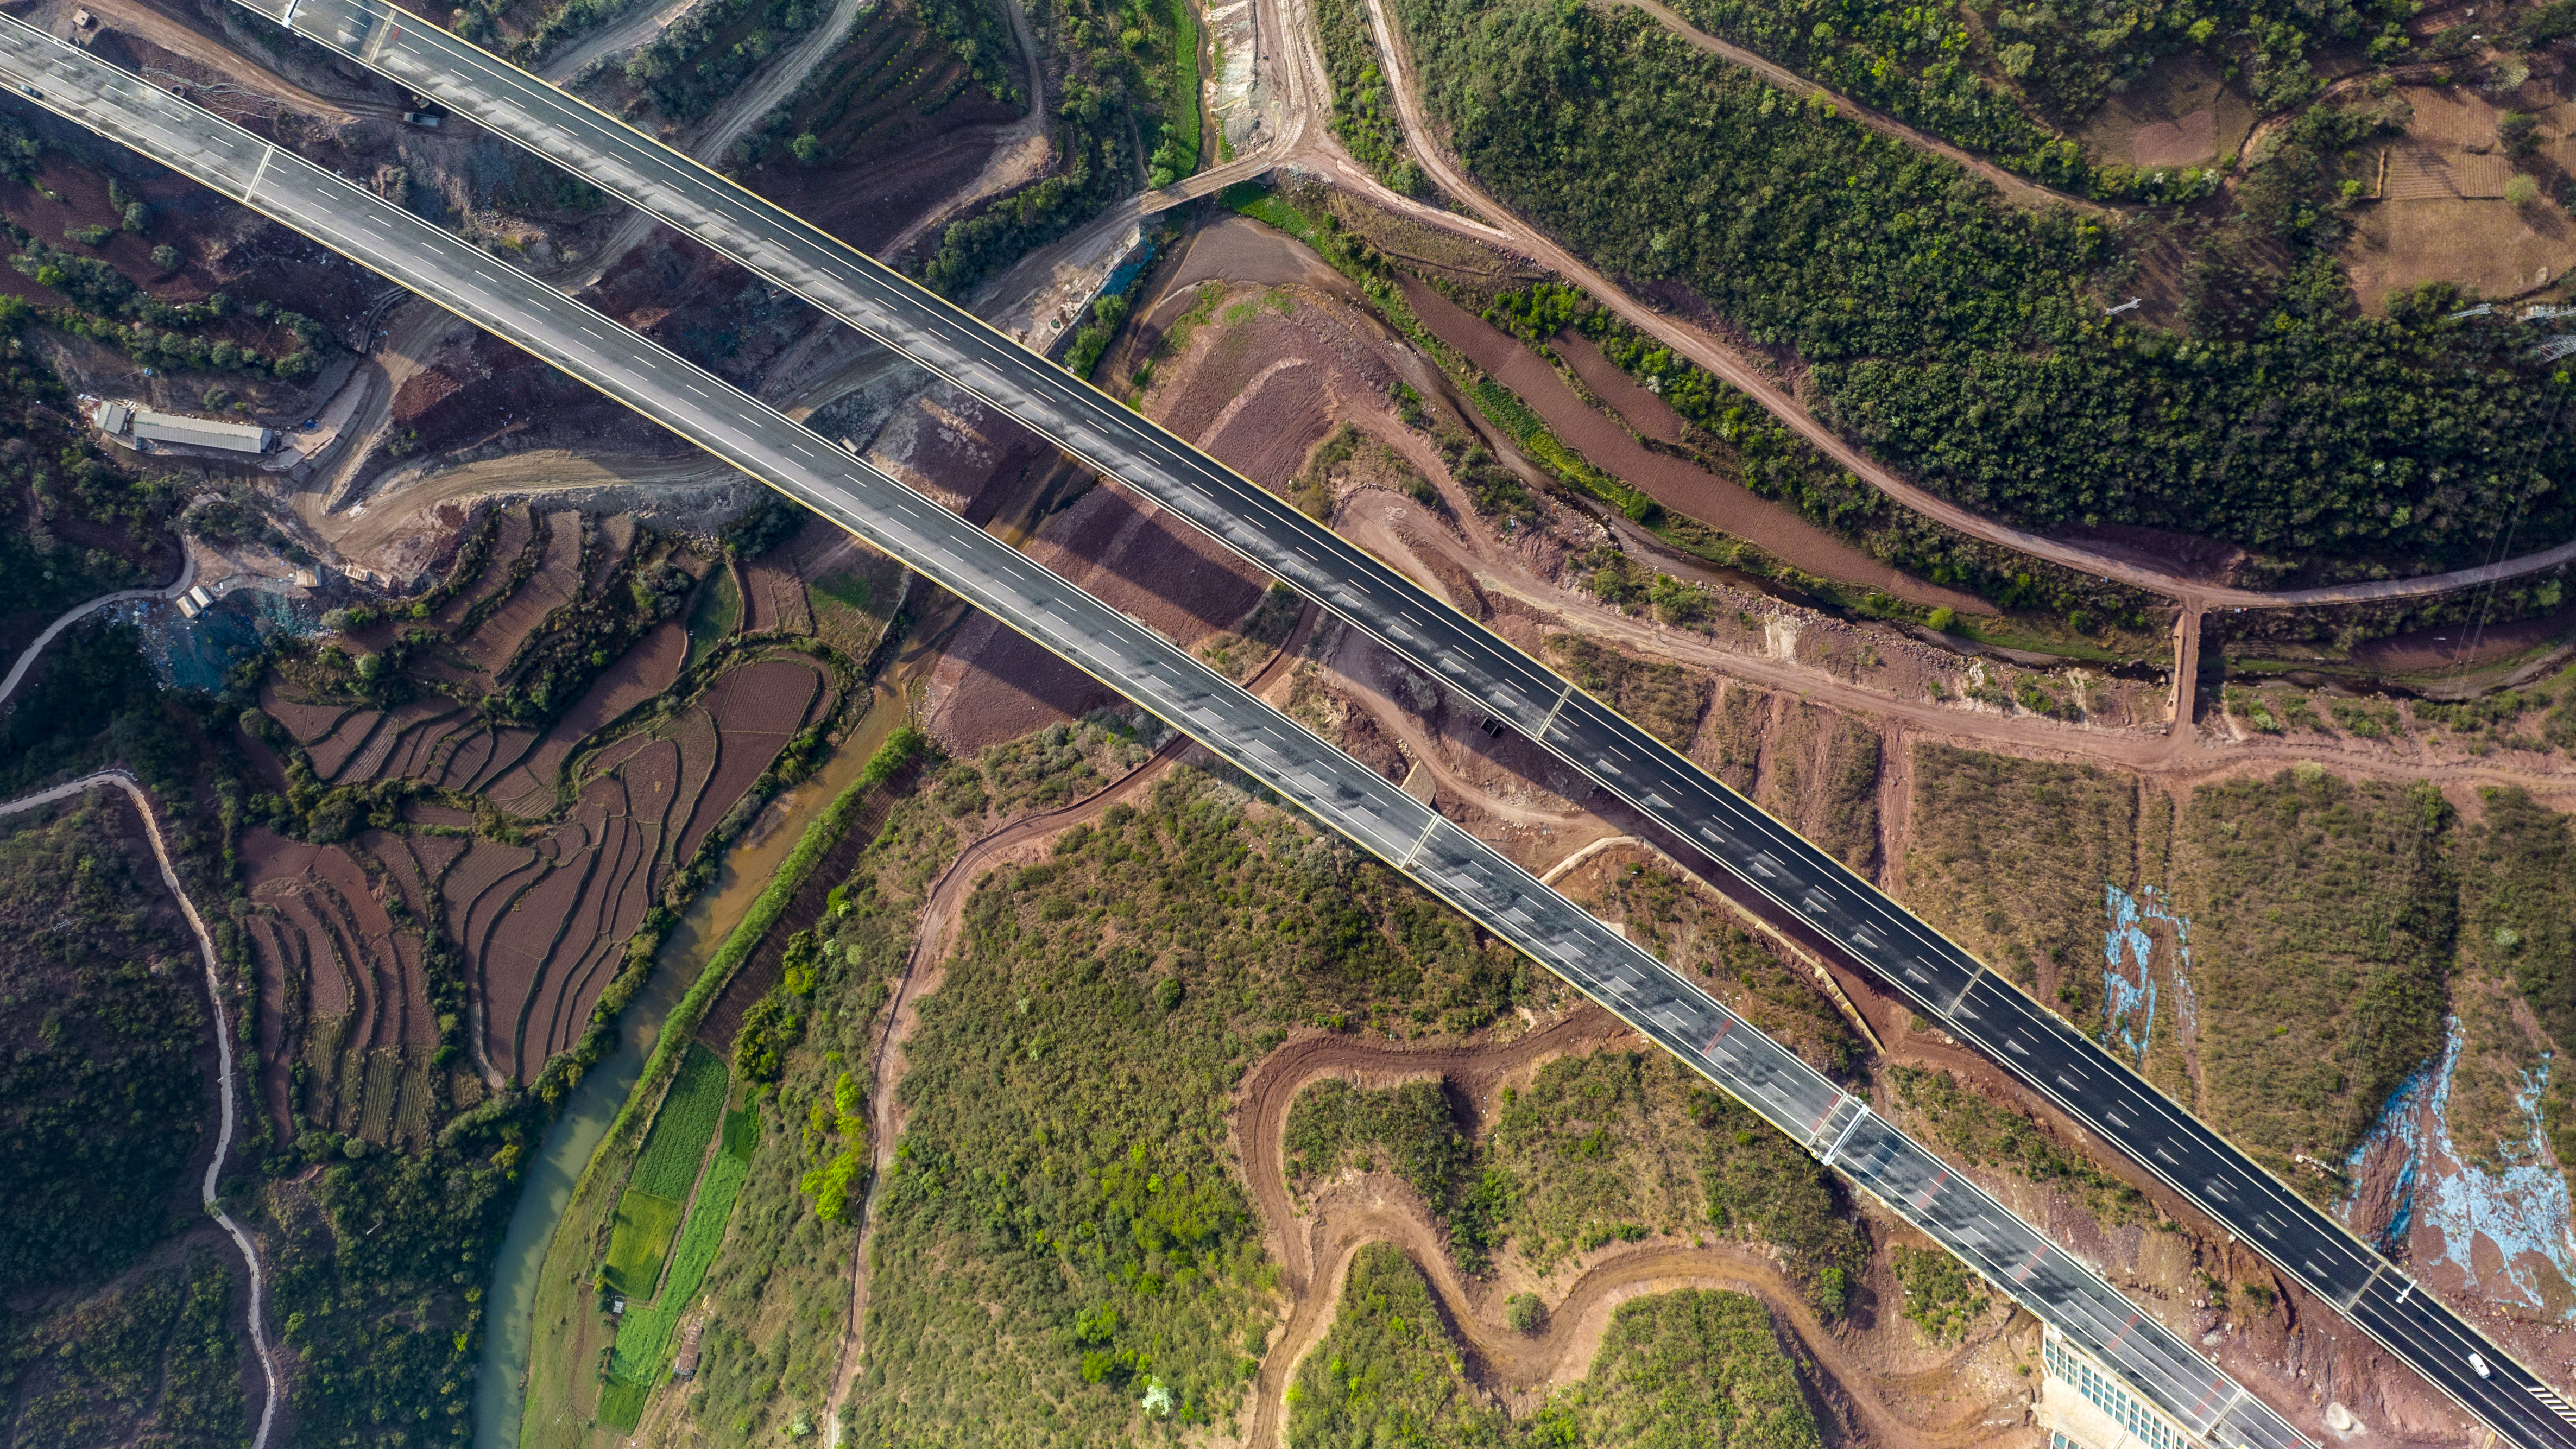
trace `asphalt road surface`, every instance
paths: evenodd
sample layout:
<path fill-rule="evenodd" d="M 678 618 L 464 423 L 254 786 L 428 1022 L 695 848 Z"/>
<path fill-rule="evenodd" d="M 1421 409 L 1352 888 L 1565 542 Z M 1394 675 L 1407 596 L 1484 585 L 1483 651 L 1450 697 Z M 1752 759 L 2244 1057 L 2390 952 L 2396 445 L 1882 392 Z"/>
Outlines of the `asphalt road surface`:
<path fill-rule="evenodd" d="M 13 19 L 0 16 L 0 78 L 21 97 L 142 152 L 416 290 L 658 422 L 894 555 L 1196 739 L 1572 983 L 1860 1184 L 2220 1445 L 2289 1449 L 2306 1443 L 2290 1425 L 2093 1273 L 1807 1064 L 1501 855 L 1156 634 L 702 369 L 365 190 Z"/>
<path fill-rule="evenodd" d="M 239 0 L 244 4 L 457 110 L 643 209 L 903 353 L 1173 511 L 1529 736 L 1663 827 L 1706 848 L 1730 894 L 1748 891 L 1807 918 L 1850 959 L 2164 1180 L 2504 1436 L 2526 1446 L 2576 1449 L 2576 1417 L 2538 1379 L 2425 1293 L 2365 1311 L 2383 1283 L 2405 1292 L 2399 1270 L 2138 1077 L 1875 889 L 1656 739 L 1382 563 L 1176 437 L 853 248 L 587 104 L 381 0 Z"/>

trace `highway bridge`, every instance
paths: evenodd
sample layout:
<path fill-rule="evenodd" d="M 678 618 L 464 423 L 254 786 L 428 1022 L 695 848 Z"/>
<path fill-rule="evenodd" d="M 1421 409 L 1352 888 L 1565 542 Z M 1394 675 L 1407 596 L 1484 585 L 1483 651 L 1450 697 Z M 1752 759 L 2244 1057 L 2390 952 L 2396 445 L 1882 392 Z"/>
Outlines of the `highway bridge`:
<path fill-rule="evenodd" d="M 238 0 L 247 7 L 453 108 L 646 211 L 903 353 L 1182 517 L 1530 737 L 1715 864 L 1711 884 L 1793 922 L 2130 1157 L 2328 1303 L 2505 1438 L 2525 1446 L 2576 1449 L 2576 1409 L 2330 1217 L 2018 988 L 1675 751 L 1415 584 L 1229 469 L 892 270 L 646 135 L 383 0 Z"/>
<path fill-rule="evenodd" d="M 25 100 L 127 146 L 352 258 L 541 358 L 869 541 L 1201 742 L 1289 803 L 1378 857 L 1578 988 L 1788 1134 L 2106 1364 L 2194 1433 L 2225 1449 L 2301 1449 L 2308 1444 L 2288 1422 L 2093 1272 L 1821 1073 L 1503 856 L 1140 623 L 1112 609 L 930 500 L 697 366 L 378 196 L 19 21 L 0 15 L 0 83 Z"/>

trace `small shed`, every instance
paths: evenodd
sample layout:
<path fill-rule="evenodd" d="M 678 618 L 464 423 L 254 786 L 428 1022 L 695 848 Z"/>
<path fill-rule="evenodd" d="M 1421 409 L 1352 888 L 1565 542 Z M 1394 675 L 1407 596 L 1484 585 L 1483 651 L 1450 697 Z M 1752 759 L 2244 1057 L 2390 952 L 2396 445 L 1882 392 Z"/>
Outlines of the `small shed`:
<path fill-rule="evenodd" d="M 686 1380 L 693 1377 L 699 1366 L 701 1339 L 705 1320 L 701 1317 L 692 1320 L 685 1328 L 681 1344 L 673 1362 L 671 1377 L 674 1381 Z"/>

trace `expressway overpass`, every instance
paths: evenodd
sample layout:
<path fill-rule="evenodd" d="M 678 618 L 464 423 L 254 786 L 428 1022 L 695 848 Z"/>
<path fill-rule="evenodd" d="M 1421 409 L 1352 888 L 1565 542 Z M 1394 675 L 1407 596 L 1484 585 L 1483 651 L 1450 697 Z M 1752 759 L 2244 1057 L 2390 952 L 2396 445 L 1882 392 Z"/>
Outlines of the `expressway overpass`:
<path fill-rule="evenodd" d="M 902 353 L 1182 517 L 1525 734 L 1716 864 L 1710 883 L 1739 900 L 1751 899 L 1881 981 L 2236 1234 L 2508 1440 L 2535 1449 L 2576 1449 L 2576 1409 L 2343 1227 L 2011 983 L 1664 744 L 1388 567 L 1204 454 L 860 252 L 636 130 L 383 0 L 239 0 L 243 5 L 454 109 L 643 209 Z"/>
<path fill-rule="evenodd" d="M 1166 720 L 1559 975 L 1788 1134 L 2115 1370 L 2144 1396 L 2220 1449 L 2309 1449 L 2293 1427 L 2085 1266 L 1813 1068 L 1500 854 L 1155 633 L 1029 561 L 1012 548 L 695 365 L 377 196 L 16 20 L 0 15 L 0 81 L 20 97 L 146 155 L 429 297 L 819 512 Z"/>

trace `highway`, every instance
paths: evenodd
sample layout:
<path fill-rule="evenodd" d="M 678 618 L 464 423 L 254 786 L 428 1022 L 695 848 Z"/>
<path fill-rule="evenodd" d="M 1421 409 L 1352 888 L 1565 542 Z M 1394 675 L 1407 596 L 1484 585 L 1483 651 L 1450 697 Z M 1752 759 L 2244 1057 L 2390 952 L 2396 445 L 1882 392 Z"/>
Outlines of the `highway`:
<path fill-rule="evenodd" d="M 1503 856 L 1141 624 L 1101 603 L 970 524 L 709 373 L 377 196 L 14 19 L 0 15 L 0 80 L 19 96 L 169 166 L 434 300 L 790 496 L 916 569 L 1204 744 L 1294 806 L 1369 851 L 1609 1009 L 1819 1156 L 2128 1378 L 2138 1391 L 2220 1445 L 2292 1449 L 2307 1443 L 2287 1422 L 2091 1271 L 1810 1066 Z"/>
<path fill-rule="evenodd" d="M 460 112 L 645 210 L 901 352 L 1181 516 L 1541 744 L 1666 830 L 1703 848 L 1722 869 L 1712 885 L 1800 915 L 1850 960 L 2128 1155 L 2328 1302 L 2500 1434 L 2531 1449 L 2576 1449 L 2576 1421 L 2537 1378 L 2424 1293 L 2375 1312 L 2377 1283 L 2406 1284 L 2396 1269 L 2218 1135 L 1945 938 L 1676 752 L 1382 563 L 1194 448 L 855 249 L 604 113 L 383 0 L 243 0 L 239 2 Z M 2474 1372 L 2472 1350 L 2493 1376 Z"/>

